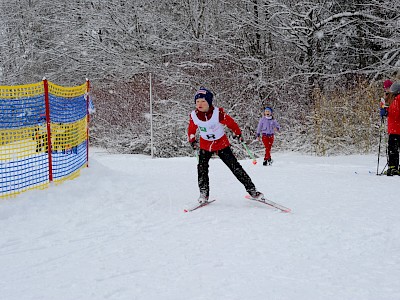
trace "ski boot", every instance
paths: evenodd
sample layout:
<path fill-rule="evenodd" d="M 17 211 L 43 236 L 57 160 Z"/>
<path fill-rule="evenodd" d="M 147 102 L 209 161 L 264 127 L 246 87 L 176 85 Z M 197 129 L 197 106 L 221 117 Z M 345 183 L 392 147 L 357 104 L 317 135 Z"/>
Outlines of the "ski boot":
<path fill-rule="evenodd" d="M 209 198 L 210 197 L 203 194 L 200 194 L 199 198 L 198 199 L 199 204 L 204 204 L 208 202 Z"/>
<path fill-rule="evenodd" d="M 251 200 L 261 201 L 264 202 L 265 200 L 264 194 L 258 191 L 251 191 L 250 193 L 249 191 L 250 198 L 251 196 Z"/>
<path fill-rule="evenodd" d="M 400 175 L 399 169 L 398 171 L 395 167 L 389 167 L 386 173 L 387 177 L 388 176 Z"/>
<path fill-rule="evenodd" d="M 264 160 L 263 165 L 264 166 L 272 165 L 272 159 L 270 158 L 266 160 Z"/>

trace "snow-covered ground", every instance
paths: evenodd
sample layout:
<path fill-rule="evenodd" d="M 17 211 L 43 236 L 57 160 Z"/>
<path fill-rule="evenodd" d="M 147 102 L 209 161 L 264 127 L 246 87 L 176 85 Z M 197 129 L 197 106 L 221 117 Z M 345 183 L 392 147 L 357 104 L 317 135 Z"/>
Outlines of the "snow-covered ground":
<path fill-rule="evenodd" d="M 196 158 L 151 159 L 145 156 L 129 155 L 112 155 L 98 149 L 91 153 L 90 166 L 76 179 L 45 190 L 26 192 L 13 199 L 0 200 L 0 299 L 9 300 L 88 300 L 111 299 L 142 300 L 233 299 L 358 300 L 400 300 L 400 177 L 376 176 L 376 155 L 356 156 L 318 157 L 289 153 L 273 154 L 275 161 L 273 167 L 253 166 L 251 160 L 240 161 L 259 189 L 272 200 L 289 207 L 294 211 L 290 214 L 281 213 L 261 204 L 244 199 L 245 190 L 218 158 L 210 162 L 211 198 L 218 199 L 215 203 L 190 213 L 183 213 L 184 208 L 194 203 L 198 196 L 196 168 Z"/>

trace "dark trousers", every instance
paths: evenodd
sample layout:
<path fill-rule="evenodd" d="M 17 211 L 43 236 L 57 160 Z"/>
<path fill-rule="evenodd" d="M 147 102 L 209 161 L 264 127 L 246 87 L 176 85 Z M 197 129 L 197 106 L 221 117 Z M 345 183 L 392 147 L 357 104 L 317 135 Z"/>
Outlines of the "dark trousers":
<path fill-rule="evenodd" d="M 400 139 L 400 135 L 394 134 L 389 134 L 388 145 L 388 166 L 391 167 L 398 169 L 399 165 L 399 159 Z"/>
<path fill-rule="evenodd" d="M 216 152 L 216 153 L 220 158 L 229 168 L 235 176 L 245 187 L 246 191 L 251 192 L 257 191 L 251 179 L 234 156 L 230 147 L 227 147 L 223 149 Z M 209 161 L 213 153 L 202 149 L 199 151 L 198 174 L 198 182 L 200 193 L 204 195 L 209 196 Z"/>

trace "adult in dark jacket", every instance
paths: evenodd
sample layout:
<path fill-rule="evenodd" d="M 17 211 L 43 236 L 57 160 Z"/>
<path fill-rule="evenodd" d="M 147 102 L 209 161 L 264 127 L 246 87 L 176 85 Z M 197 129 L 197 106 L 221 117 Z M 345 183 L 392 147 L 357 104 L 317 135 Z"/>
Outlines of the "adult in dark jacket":
<path fill-rule="evenodd" d="M 400 175 L 399 164 L 400 138 L 400 80 L 391 85 L 389 90 L 390 94 L 388 97 L 387 107 L 385 108 L 387 119 L 389 140 L 388 138 L 388 166 L 387 175 L 390 176 L 396 175 Z"/>

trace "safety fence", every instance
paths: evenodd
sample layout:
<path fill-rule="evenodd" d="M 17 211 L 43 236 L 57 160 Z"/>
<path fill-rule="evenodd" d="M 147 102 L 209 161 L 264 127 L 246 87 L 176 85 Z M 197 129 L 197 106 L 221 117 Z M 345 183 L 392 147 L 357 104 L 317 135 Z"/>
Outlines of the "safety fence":
<path fill-rule="evenodd" d="M 45 79 L 41 82 L 31 84 L 15 86 L 0 86 L 0 198 L 12 197 L 22 192 L 32 189 L 42 189 L 48 187 L 50 182 L 59 183 L 68 179 L 72 179 L 79 175 L 81 169 L 88 165 L 88 143 L 89 133 L 88 129 L 89 117 L 89 92 L 90 84 L 88 80 L 83 85 L 72 87 L 65 87 L 57 85 Z"/>

